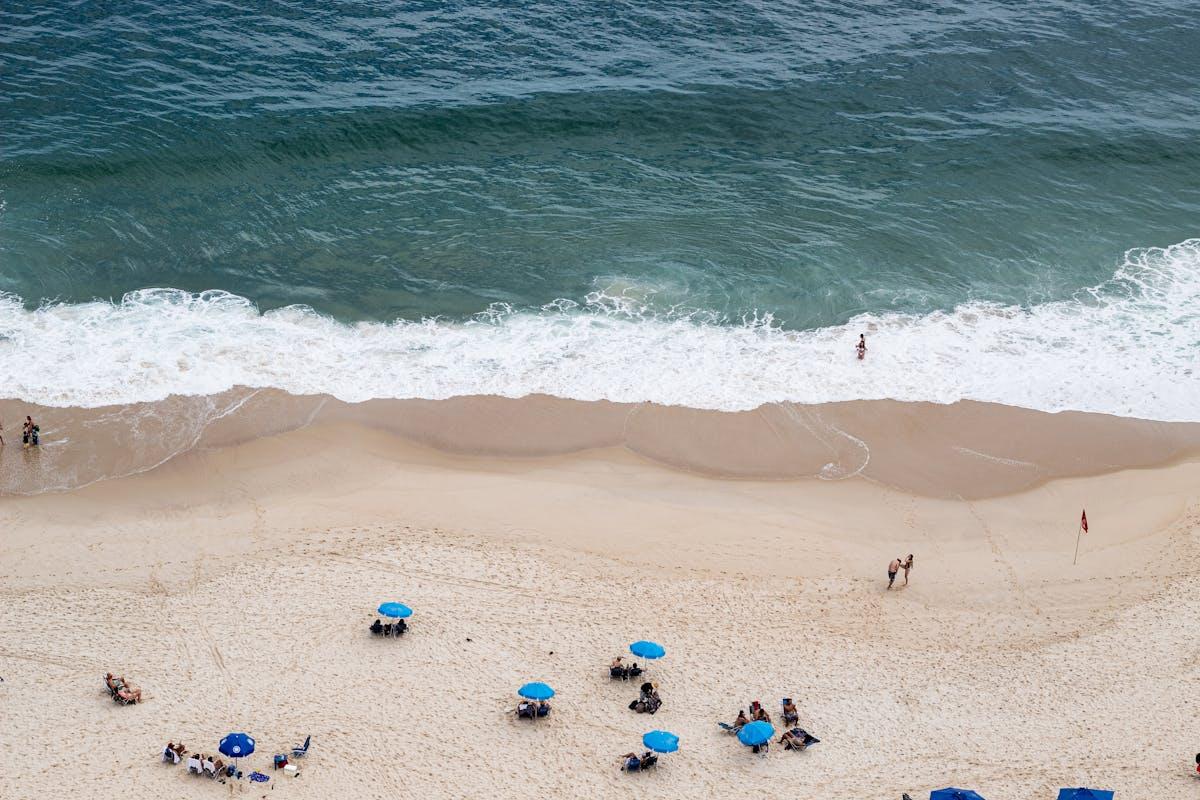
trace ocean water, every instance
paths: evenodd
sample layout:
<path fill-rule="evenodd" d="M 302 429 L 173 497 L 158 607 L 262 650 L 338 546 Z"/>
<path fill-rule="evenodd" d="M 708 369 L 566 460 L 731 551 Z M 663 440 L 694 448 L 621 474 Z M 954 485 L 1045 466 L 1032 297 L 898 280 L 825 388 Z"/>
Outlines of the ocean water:
<path fill-rule="evenodd" d="M 881 397 L 949 402 L 966 397 L 1048 410 L 1077 409 L 1169 420 L 1200 420 L 1200 4 L 1193 2 L 885 2 L 557 3 L 61 2 L 0 4 L 0 395 L 51 405 L 95 406 L 219 392 L 236 384 L 346 399 L 533 393 L 738 410 L 781 399 L 805 402 Z M 865 363 L 852 358 L 859 332 L 872 347 Z"/>

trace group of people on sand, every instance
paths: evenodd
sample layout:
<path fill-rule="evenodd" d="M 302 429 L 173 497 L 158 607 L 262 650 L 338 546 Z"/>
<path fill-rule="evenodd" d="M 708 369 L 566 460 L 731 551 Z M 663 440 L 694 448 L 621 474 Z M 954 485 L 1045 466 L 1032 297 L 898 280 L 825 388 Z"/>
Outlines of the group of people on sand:
<path fill-rule="evenodd" d="M 650 682 L 645 682 L 641 685 L 638 699 L 631 701 L 628 707 L 638 713 L 654 714 L 662 707 L 662 700 L 658 692 L 657 685 Z"/>
<path fill-rule="evenodd" d="M 907 586 L 910 571 L 913 567 L 914 556 L 910 553 L 906 558 L 896 557 L 888 564 L 888 591 L 892 588 L 898 572 L 903 568 L 904 576 L 903 574 L 904 581 L 903 585 Z"/>
<path fill-rule="evenodd" d="M 799 719 L 799 710 L 791 698 L 783 698 L 781 702 L 782 714 L 782 722 L 787 726 L 792 726 L 785 730 L 778 741 L 787 750 L 800 751 L 819 741 L 805 730 L 797 726 Z M 746 725 L 756 721 L 772 724 L 772 717 L 756 699 L 750 705 L 748 714 L 746 709 L 740 709 L 732 725 L 721 723 L 721 727 L 728 733 L 735 735 Z M 769 742 L 752 747 L 754 753 L 764 752 L 770 747 Z"/>
<path fill-rule="evenodd" d="M 40 445 L 40 428 L 28 414 L 22 428 L 22 441 L 24 448 Z M 0 421 L 0 445 L 4 445 L 3 432 L 3 425 Z"/>
<path fill-rule="evenodd" d="M 549 702 L 545 700 L 538 701 L 528 700 L 522 700 L 517 707 L 516 712 L 518 719 L 523 718 L 534 719 L 549 716 L 551 709 Z"/>
<path fill-rule="evenodd" d="M 632 665 L 625 665 L 623 657 L 617 656 L 612 661 L 609 669 L 611 679 L 628 680 L 640 676 L 643 671 L 635 661 Z"/>
<path fill-rule="evenodd" d="M 213 779 L 226 772 L 227 767 L 221 758 L 197 753 L 190 756 L 187 760 L 187 769 L 189 774 L 205 775 Z M 166 763 L 179 764 L 188 751 L 184 745 L 168 742 L 162 753 L 162 761 Z"/>
<path fill-rule="evenodd" d="M 658 760 L 658 756 L 648 750 L 643 752 L 640 756 L 633 752 L 626 753 L 620 756 L 622 764 L 621 769 L 626 772 L 634 772 L 648 769 L 656 765 Z"/>
<path fill-rule="evenodd" d="M 381 635 L 387 637 L 400 637 L 407 631 L 408 627 L 406 622 L 401 618 L 394 623 L 383 624 L 378 617 L 368 630 L 374 635 Z"/>
<path fill-rule="evenodd" d="M 111 697 L 122 704 L 139 703 L 142 699 L 142 693 L 141 689 L 129 683 L 124 676 L 116 677 L 110 672 L 105 675 L 105 681 Z"/>

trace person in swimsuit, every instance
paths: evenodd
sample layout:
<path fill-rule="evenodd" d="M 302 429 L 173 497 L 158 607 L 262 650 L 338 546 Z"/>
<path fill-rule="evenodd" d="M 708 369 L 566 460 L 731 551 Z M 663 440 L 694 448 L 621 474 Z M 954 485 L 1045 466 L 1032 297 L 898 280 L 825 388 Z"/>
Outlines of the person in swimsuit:
<path fill-rule="evenodd" d="M 867 348 L 865 340 L 865 334 L 860 334 L 860 338 L 856 347 L 857 353 L 859 360 L 864 359 Z"/>
<path fill-rule="evenodd" d="M 888 584 L 887 589 L 890 590 L 893 586 L 897 574 L 902 565 L 902 561 L 899 557 L 895 557 L 888 565 Z"/>
<path fill-rule="evenodd" d="M 910 553 L 907 557 L 902 566 L 904 573 L 904 586 L 908 585 L 909 572 L 913 567 L 914 556 Z"/>
<path fill-rule="evenodd" d="M 30 416 L 27 416 L 24 424 L 22 430 L 23 435 L 22 440 L 24 447 L 30 447 L 33 433 L 34 424 Z"/>

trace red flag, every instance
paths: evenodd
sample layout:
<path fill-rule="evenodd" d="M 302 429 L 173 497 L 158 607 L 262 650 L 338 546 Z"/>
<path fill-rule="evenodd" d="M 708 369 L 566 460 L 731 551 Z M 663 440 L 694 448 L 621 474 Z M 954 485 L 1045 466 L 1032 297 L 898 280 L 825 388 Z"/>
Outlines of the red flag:
<path fill-rule="evenodd" d="M 1084 510 L 1081 517 L 1081 527 L 1083 532 L 1088 532 L 1088 524 L 1086 514 L 1086 510 Z"/>

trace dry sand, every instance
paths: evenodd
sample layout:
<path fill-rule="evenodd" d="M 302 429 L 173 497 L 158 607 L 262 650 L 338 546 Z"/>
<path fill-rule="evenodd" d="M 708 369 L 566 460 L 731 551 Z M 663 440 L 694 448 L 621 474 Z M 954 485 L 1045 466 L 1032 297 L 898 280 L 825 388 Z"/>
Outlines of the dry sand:
<path fill-rule="evenodd" d="M 273 798 L 677 797 L 918 798 L 945 784 L 974 787 L 991 800 L 1053 798 L 1060 785 L 1116 788 L 1119 798 L 1185 798 L 1200 792 L 1189 761 L 1200 746 L 1195 700 L 1200 677 L 1200 599 L 1197 588 L 1200 463 L 1184 456 L 1165 466 L 1059 478 L 1045 469 L 1021 493 L 987 498 L 989 471 L 958 476 L 950 491 L 913 452 L 909 435 L 872 443 L 871 458 L 887 465 L 893 480 L 863 474 L 844 480 L 729 480 L 669 469 L 624 446 L 529 458 L 449 455 L 351 420 L 330 418 L 302 430 L 190 452 L 150 471 L 64 493 L 0 499 L 0 709 L 0 798 L 136 798 L 262 796 Z M 756 698 L 773 712 L 784 695 L 797 699 L 802 725 L 823 741 L 809 752 L 755 756 L 715 726 Z M 245 765 L 273 775 L 269 785 L 219 785 L 157 760 L 168 738 L 207 753 L 230 730 L 246 730 L 260 745 Z M 608 679 L 605 664 L 638 637 L 662 642 L 669 655 L 649 667 L 666 703 L 653 718 L 626 709 L 637 687 Z M 650 774 L 620 775 L 616 759 L 655 727 L 679 733 L 683 746 Z M 534 725 L 510 718 L 517 685 L 543 679 L 559 690 L 552 718 Z M 409 636 L 397 641 L 371 638 L 366 629 L 379 602 L 393 598 L 415 608 Z M 110 669 L 126 675 L 146 692 L 142 705 L 120 708 L 104 694 L 101 676 Z M 297 779 L 271 772 L 269 757 L 312 734 L 314 743 Z M 886 562 L 911 551 L 917 555 L 910 586 L 886 592 Z M 1091 523 L 1076 567 L 1071 566 L 1078 512 L 1086 505 Z M 1002 442 L 1008 427 L 984 425 L 977 437 Z M 3 466 L 22 468 L 12 451 Z M 900 489 L 907 471 L 918 485 Z"/>

